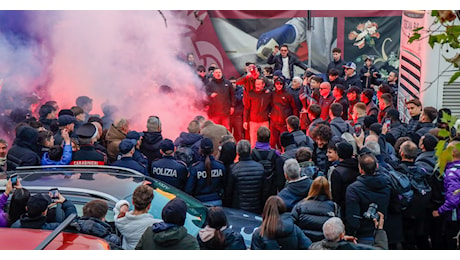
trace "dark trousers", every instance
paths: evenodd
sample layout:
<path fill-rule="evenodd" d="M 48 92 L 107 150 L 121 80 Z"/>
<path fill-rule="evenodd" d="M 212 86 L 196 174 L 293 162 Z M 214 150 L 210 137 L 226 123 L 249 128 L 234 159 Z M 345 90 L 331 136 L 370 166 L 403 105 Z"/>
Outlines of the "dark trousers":
<path fill-rule="evenodd" d="M 443 234 L 443 238 L 445 242 L 446 248 L 444 249 L 451 250 L 458 249 L 457 243 L 457 239 L 456 238 L 460 230 L 460 221 L 453 221 L 445 220 L 444 222 L 444 226 L 443 230 L 444 230 Z"/>
<path fill-rule="evenodd" d="M 270 131 L 270 147 L 274 148 L 275 149 L 281 150 L 280 135 L 282 133 L 287 131 L 287 127 L 285 123 L 278 123 L 270 122 L 270 127 L 269 125 Z"/>
<path fill-rule="evenodd" d="M 243 116 L 241 115 L 236 116 L 232 115 L 230 118 L 230 131 L 233 135 L 236 141 L 237 142 L 243 139 L 245 139 L 244 135 L 243 122 Z"/>
<path fill-rule="evenodd" d="M 429 249 L 429 244 L 427 244 L 426 238 L 427 234 L 425 232 L 425 215 L 423 214 L 415 218 L 403 218 L 403 228 L 404 238 L 403 247 L 405 250 L 410 249 L 408 250 L 415 249 Z"/>

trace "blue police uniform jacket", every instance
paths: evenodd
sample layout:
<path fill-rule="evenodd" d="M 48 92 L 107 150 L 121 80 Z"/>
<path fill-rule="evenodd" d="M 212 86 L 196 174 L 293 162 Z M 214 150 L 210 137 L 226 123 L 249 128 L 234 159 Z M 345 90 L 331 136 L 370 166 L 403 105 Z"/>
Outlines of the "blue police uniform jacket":
<path fill-rule="evenodd" d="M 148 167 L 148 159 L 140 150 L 136 149 L 135 150 L 135 151 L 132 157 L 133 157 L 133 159 L 142 165 L 146 168 Z"/>
<path fill-rule="evenodd" d="M 157 160 L 152 163 L 152 168 L 151 176 L 159 180 L 167 183 L 179 189 L 184 190 L 185 185 L 187 181 L 188 170 L 185 163 L 178 161 L 172 156 L 165 156 L 161 159 Z"/>
<path fill-rule="evenodd" d="M 135 170 L 145 175 L 147 175 L 147 171 L 145 167 L 144 167 L 136 161 L 131 157 L 123 157 L 121 158 L 113 163 L 112 162 L 112 166 L 115 166 L 127 168 Z"/>
<path fill-rule="evenodd" d="M 215 160 L 214 156 L 210 156 L 211 162 L 211 182 L 208 184 L 204 160 L 205 162 L 205 156 L 198 162 L 194 164 L 190 167 L 190 174 L 185 187 L 185 192 L 193 196 L 199 200 L 203 202 L 218 200 L 222 199 L 223 193 L 224 181 L 224 177 L 226 173 L 225 167 L 222 162 Z"/>

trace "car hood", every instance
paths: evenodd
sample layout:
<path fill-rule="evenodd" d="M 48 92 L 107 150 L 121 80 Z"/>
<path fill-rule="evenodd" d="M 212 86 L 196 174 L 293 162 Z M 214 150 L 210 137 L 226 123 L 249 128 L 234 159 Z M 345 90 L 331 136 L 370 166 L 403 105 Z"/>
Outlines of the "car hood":
<path fill-rule="evenodd" d="M 250 247 L 252 236 L 256 228 L 260 226 L 262 222 L 262 216 L 249 212 L 237 209 L 223 207 L 225 213 L 227 217 L 229 228 L 233 228 L 233 231 L 238 232 L 242 235 L 245 242 L 247 248 L 251 248 Z"/>

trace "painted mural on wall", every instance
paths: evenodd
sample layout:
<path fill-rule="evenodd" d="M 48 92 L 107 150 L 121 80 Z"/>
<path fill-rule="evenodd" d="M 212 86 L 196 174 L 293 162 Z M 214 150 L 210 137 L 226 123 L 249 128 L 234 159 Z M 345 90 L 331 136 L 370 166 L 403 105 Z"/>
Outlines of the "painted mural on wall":
<path fill-rule="evenodd" d="M 342 48 L 342 55 L 345 61 L 354 61 L 358 67 L 362 66 L 364 55 L 372 55 L 376 66 L 382 69 L 381 73 L 384 77 L 392 70 L 398 67 L 401 17 L 398 11 L 355 11 L 356 17 L 350 16 L 351 11 L 338 11 L 334 12 L 322 11 L 315 11 L 314 16 L 308 19 L 306 10 L 302 11 L 279 11 L 268 10 L 264 11 L 197 11 L 197 16 L 193 16 L 191 11 L 188 11 L 188 18 L 195 21 L 200 20 L 201 24 L 189 32 L 191 39 L 191 51 L 196 53 L 198 59 L 197 64 L 203 64 L 206 68 L 213 62 L 222 67 L 229 76 L 237 76 L 243 73 L 245 62 L 253 62 L 262 67 L 268 66 L 267 59 L 274 47 L 287 44 L 291 53 L 295 53 L 299 59 L 319 73 L 324 73 L 331 58 L 331 50 L 338 46 Z M 295 73 L 303 73 L 303 70 L 299 69 Z M 368 13 L 374 16 L 362 16 Z M 339 21 L 338 17 L 343 17 Z M 187 26 L 191 28 L 186 21 Z"/>
<path fill-rule="evenodd" d="M 351 17 L 345 19 L 345 31 L 348 35 L 344 42 L 344 46 L 345 60 L 355 62 L 358 67 L 362 67 L 366 57 L 371 56 L 374 60 L 374 64 L 380 71 L 381 77 L 386 77 L 388 73 L 399 68 L 400 31 L 401 25 L 401 17 Z"/>

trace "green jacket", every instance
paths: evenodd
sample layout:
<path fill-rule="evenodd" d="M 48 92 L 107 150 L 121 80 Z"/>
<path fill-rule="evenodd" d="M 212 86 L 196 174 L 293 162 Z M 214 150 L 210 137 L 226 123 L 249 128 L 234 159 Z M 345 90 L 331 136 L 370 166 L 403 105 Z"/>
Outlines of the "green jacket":
<path fill-rule="evenodd" d="M 187 233 L 187 229 L 185 227 L 167 223 L 163 222 L 159 222 L 161 223 L 156 223 L 149 228 L 147 228 L 139 241 L 135 249 L 138 250 L 199 250 L 199 245 L 195 237 Z"/>

